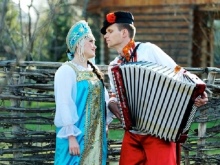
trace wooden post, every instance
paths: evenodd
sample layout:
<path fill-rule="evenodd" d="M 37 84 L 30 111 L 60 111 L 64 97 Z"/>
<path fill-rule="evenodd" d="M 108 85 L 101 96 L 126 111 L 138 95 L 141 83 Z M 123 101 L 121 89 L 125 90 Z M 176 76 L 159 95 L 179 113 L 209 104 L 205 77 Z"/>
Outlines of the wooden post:
<path fill-rule="evenodd" d="M 201 165 L 205 164 L 204 160 L 203 162 L 205 143 L 206 143 L 205 139 L 206 141 L 206 129 L 207 123 L 206 123 L 208 116 L 207 117 L 207 113 L 206 111 L 208 110 L 203 110 L 201 113 L 201 118 L 200 116 L 201 121 L 198 125 L 198 142 L 197 144 L 198 148 L 197 157 L 200 158 L 200 161 L 196 162 L 196 164 Z M 208 68 L 207 71 L 208 69 L 208 78 L 207 85 L 210 84 L 214 84 L 215 79 L 217 72 L 213 71 L 212 68 Z M 209 94 L 209 98 L 211 95 L 212 94 Z"/>
<path fill-rule="evenodd" d="M 10 74 L 8 74 L 8 84 L 11 85 L 18 85 L 22 80 L 19 74 L 16 70 L 17 69 L 15 65 L 14 67 L 11 67 Z M 21 124 L 14 122 L 13 121 L 12 128 L 12 135 L 15 139 L 21 136 L 22 131 L 23 127 Z M 14 158 L 18 158 L 23 157 L 23 153 L 21 152 L 19 152 L 19 148 L 21 148 L 23 144 L 21 143 L 13 143 L 12 148 L 13 146 L 13 156 Z M 14 99 L 10 99 L 11 105 L 12 107 L 16 107 L 16 108 L 20 107 L 21 102 L 19 101 L 21 100 Z M 20 93 L 19 89 L 15 88 L 11 88 L 10 93 L 11 95 L 15 95 L 15 96 L 20 94 Z M 21 113 L 23 112 L 12 111 L 11 114 L 12 117 L 19 116 L 23 115 Z M 14 161 L 13 164 L 16 164 L 16 161 Z"/>
<path fill-rule="evenodd" d="M 182 148 L 184 152 L 185 158 L 184 162 L 185 164 L 183 165 L 190 165 L 189 154 L 189 150 L 184 148 L 183 146 Z"/>

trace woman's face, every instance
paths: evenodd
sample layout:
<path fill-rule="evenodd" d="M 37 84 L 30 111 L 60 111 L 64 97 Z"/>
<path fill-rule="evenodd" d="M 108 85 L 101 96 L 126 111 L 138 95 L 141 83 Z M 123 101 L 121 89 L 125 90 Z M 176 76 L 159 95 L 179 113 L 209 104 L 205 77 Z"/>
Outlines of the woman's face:
<path fill-rule="evenodd" d="M 84 47 L 84 52 L 85 58 L 89 59 L 95 57 L 95 51 L 97 47 L 96 48 L 95 42 L 95 38 L 93 36 L 89 37 L 91 36 L 85 38 Z"/>

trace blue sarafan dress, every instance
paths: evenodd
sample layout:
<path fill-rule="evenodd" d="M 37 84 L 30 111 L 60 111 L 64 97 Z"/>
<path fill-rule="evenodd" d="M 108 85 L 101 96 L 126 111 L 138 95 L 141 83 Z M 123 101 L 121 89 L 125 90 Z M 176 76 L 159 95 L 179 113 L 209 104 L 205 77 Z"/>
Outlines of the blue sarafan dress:
<path fill-rule="evenodd" d="M 80 129 L 81 134 L 77 135 L 76 138 L 80 146 L 80 156 L 70 155 L 69 150 L 69 143 L 68 138 L 62 138 L 56 137 L 56 141 L 55 160 L 54 164 L 57 165 L 106 165 L 107 153 L 107 141 L 106 137 L 105 114 L 105 98 L 104 93 L 105 91 L 101 82 L 97 77 L 96 74 L 91 71 L 85 70 L 87 71 L 79 71 L 74 65 L 68 62 L 64 64 L 67 64 L 73 68 L 76 74 L 76 81 L 77 91 L 75 103 L 77 108 L 77 112 L 79 119 L 74 125 Z M 58 133 L 62 127 L 56 127 L 56 133 Z M 65 82 L 62 83 L 65 85 Z"/>

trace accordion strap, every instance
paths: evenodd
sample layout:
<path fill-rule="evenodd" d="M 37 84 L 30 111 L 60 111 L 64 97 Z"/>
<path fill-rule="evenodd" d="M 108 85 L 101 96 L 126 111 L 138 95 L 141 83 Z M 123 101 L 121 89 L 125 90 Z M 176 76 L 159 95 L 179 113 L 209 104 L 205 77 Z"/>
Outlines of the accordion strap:
<path fill-rule="evenodd" d="M 129 62 L 131 59 L 134 60 L 137 55 L 136 56 L 136 51 L 141 43 L 138 43 L 136 47 L 134 49 L 130 57 Z M 137 60 L 136 58 L 135 62 Z M 133 62 L 134 62 L 135 61 L 133 61 Z"/>

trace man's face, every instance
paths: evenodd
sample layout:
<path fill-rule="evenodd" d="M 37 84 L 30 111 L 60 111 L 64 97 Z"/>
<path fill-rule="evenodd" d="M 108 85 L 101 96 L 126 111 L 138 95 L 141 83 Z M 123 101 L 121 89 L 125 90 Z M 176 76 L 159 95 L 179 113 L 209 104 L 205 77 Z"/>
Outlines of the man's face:
<path fill-rule="evenodd" d="M 123 40 L 123 34 L 121 30 L 120 32 L 116 24 L 113 24 L 109 26 L 106 30 L 106 35 L 105 33 L 104 38 L 106 41 L 108 48 L 113 48 L 117 49 L 122 44 Z"/>

